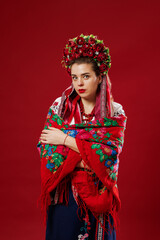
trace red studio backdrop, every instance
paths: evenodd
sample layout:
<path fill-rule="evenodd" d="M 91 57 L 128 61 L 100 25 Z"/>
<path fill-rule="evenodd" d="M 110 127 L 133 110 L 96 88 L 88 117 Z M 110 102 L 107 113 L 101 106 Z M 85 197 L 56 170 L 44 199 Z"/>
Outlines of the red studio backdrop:
<path fill-rule="evenodd" d="M 112 61 L 112 66 L 109 73 L 112 83 L 112 90 L 115 101 L 122 104 L 128 118 L 123 151 L 120 157 L 120 162 L 118 183 L 122 207 L 120 212 L 121 230 L 117 236 L 117 240 L 142 240 L 159 239 L 160 210 L 159 203 L 159 171 L 160 167 L 159 154 L 159 105 L 158 98 L 160 85 L 159 80 L 159 59 L 160 53 L 159 44 L 160 40 L 159 29 L 160 19 L 159 9 L 160 5 L 159 1 L 136 0 L 132 1 L 95 1 L 91 0 L 73 1 L 65 1 L 17 0 L 11 1 L 7 0 L 0 3 L 0 47 L 1 63 L 0 79 L 1 86 L 0 90 L 1 106 L 1 169 L 0 180 L 1 186 L 0 209 L 0 239 L 5 240 L 13 239 L 18 240 L 45 240 L 45 230 L 40 211 L 36 203 L 40 193 L 40 158 L 36 147 L 49 107 L 55 99 L 60 96 L 63 90 L 70 85 L 71 80 L 61 65 L 62 52 L 67 40 L 81 34 L 93 34 L 104 40 L 105 45 L 109 47 Z"/>

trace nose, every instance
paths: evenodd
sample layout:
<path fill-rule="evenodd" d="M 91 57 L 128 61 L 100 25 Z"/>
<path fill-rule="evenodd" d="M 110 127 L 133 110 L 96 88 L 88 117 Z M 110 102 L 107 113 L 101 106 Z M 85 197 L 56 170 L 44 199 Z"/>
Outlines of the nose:
<path fill-rule="evenodd" d="M 80 76 L 78 79 L 78 86 L 82 86 L 84 83 L 83 84 L 83 80 Z"/>

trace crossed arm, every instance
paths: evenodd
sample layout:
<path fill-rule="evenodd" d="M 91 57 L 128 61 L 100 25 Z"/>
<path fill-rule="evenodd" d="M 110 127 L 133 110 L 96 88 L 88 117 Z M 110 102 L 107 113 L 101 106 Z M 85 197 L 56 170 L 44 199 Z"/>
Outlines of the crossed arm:
<path fill-rule="evenodd" d="M 74 137 L 69 136 L 60 130 L 56 128 L 52 127 L 48 127 L 48 129 L 43 129 L 40 138 L 41 142 L 46 144 L 63 145 L 79 153 L 79 150 L 77 146 L 76 141 Z M 77 167 L 84 168 L 90 168 L 85 164 L 84 166 L 83 160 L 77 164 Z"/>

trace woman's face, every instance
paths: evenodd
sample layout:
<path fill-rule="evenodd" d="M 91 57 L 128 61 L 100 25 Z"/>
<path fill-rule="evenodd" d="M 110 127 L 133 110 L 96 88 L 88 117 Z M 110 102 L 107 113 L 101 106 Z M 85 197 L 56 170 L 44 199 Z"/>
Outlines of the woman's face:
<path fill-rule="evenodd" d="M 101 81 L 101 76 L 98 76 L 98 78 L 92 68 L 92 63 L 84 63 L 80 64 L 74 63 L 71 67 L 71 72 L 72 82 L 75 89 L 75 90 L 80 97 L 85 99 L 89 101 L 95 101 L 96 97 L 96 93 L 97 89 L 98 86 Z"/>

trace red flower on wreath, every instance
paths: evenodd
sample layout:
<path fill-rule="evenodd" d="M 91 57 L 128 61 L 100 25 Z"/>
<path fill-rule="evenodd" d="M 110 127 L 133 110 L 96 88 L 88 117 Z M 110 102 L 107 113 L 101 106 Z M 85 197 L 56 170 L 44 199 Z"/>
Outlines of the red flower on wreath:
<path fill-rule="evenodd" d="M 91 37 L 90 38 L 88 42 L 91 44 L 95 44 L 96 41 L 95 38 Z"/>
<path fill-rule="evenodd" d="M 67 57 L 65 61 L 66 63 L 68 65 L 70 60 L 69 60 Z"/>
<path fill-rule="evenodd" d="M 82 55 L 83 51 L 83 49 L 81 48 L 78 49 L 78 54 L 81 55 Z"/>
<path fill-rule="evenodd" d="M 99 68 L 101 72 L 102 70 L 102 72 L 106 70 L 107 70 L 107 66 L 103 63 L 102 63 Z"/>
<path fill-rule="evenodd" d="M 72 53 L 76 53 L 78 51 L 78 47 L 75 45 L 72 49 Z"/>
<path fill-rule="evenodd" d="M 89 46 L 89 44 L 88 43 L 84 43 L 82 47 L 83 49 L 84 50 L 88 48 Z"/>
<path fill-rule="evenodd" d="M 105 60 L 105 55 L 103 53 L 99 53 L 97 56 L 97 58 L 100 62 L 101 61 Z"/>
<path fill-rule="evenodd" d="M 104 45 L 101 43 L 100 43 L 96 45 L 96 51 L 100 52 L 101 51 L 104 49 Z"/>
<path fill-rule="evenodd" d="M 83 53 L 83 56 L 93 57 L 94 53 L 92 49 L 89 47 L 85 49 Z"/>
<path fill-rule="evenodd" d="M 64 56 L 67 56 L 69 54 L 69 50 L 68 49 L 64 49 L 63 54 L 64 52 Z"/>
<path fill-rule="evenodd" d="M 78 45 L 82 45 L 84 42 L 84 38 L 82 37 L 78 37 L 77 39 L 77 43 Z"/>
<path fill-rule="evenodd" d="M 76 37 L 77 38 L 70 39 L 63 52 L 63 59 L 62 63 L 65 63 L 65 67 L 67 68 L 68 73 L 71 73 L 70 66 L 72 60 L 77 58 L 81 57 L 81 56 L 94 58 L 98 66 L 100 71 L 102 74 L 106 74 L 111 65 L 110 62 L 111 62 L 108 48 L 104 46 L 103 41 L 98 40 L 96 36 L 92 35 L 88 36 L 84 36 L 82 33 L 81 35 Z"/>
<path fill-rule="evenodd" d="M 69 61 L 74 59 L 74 55 L 73 54 L 69 54 Z"/>
<path fill-rule="evenodd" d="M 88 54 L 86 50 L 86 48 L 83 52 L 83 56 L 85 57 L 89 55 Z"/>
<path fill-rule="evenodd" d="M 75 52 L 71 55 L 73 56 L 69 59 L 72 60 L 78 58 L 80 55 L 76 52 Z"/>
<path fill-rule="evenodd" d="M 87 52 L 88 52 L 88 56 L 91 57 L 93 57 L 94 53 L 90 47 Z"/>
<path fill-rule="evenodd" d="M 96 52 L 96 48 L 97 49 L 96 45 L 94 45 L 91 47 L 94 52 Z"/>
<path fill-rule="evenodd" d="M 71 74 L 71 70 L 68 66 L 67 71 L 70 75 Z"/>
<path fill-rule="evenodd" d="M 69 40 L 68 46 L 71 47 L 76 46 L 76 45 L 73 40 Z"/>

